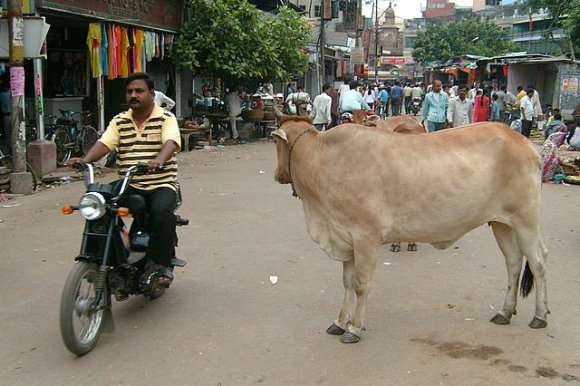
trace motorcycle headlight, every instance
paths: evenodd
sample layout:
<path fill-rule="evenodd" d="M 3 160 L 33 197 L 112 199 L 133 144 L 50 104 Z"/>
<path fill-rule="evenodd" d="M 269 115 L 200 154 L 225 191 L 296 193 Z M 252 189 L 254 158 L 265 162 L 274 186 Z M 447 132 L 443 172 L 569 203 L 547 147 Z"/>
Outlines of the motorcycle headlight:
<path fill-rule="evenodd" d="M 99 193 L 94 192 L 90 192 L 83 195 L 80 201 L 79 210 L 82 216 L 87 220 L 95 220 L 101 217 L 105 214 L 106 210 L 106 202 L 104 197 Z"/>

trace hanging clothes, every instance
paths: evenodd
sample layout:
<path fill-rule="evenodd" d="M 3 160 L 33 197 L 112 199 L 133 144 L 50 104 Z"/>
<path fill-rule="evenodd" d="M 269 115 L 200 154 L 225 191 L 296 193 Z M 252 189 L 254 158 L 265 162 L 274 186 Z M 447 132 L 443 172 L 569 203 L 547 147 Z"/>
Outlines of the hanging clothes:
<path fill-rule="evenodd" d="M 159 58 L 160 56 L 160 39 L 159 34 L 155 33 L 155 52 L 154 57 Z"/>
<path fill-rule="evenodd" d="M 97 78 L 101 75 L 100 62 L 99 55 L 101 39 L 101 23 L 91 23 L 90 22 L 86 41 L 89 51 L 90 62 L 91 68 L 91 73 L 93 78 Z"/>
<path fill-rule="evenodd" d="M 115 37 L 114 28 L 114 24 L 108 24 L 107 28 L 108 46 L 108 79 L 110 80 L 115 79 L 118 75 L 116 55 L 117 51 L 116 50 L 116 46 L 117 46 Z"/>
<path fill-rule="evenodd" d="M 144 72 L 144 67 L 142 64 L 143 51 L 144 37 L 144 31 L 139 29 L 135 29 L 134 33 L 135 53 L 135 72 Z"/>
<path fill-rule="evenodd" d="M 173 34 L 166 33 L 165 35 L 164 33 L 165 49 L 165 55 L 169 56 L 171 53 L 174 36 Z"/>
<path fill-rule="evenodd" d="M 144 36 L 144 60 L 147 62 L 151 61 L 153 56 L 154 50 L 154 39 L 151 31 L 145 31 Z"/>
<path fill-rule="evenodd" d="M 129 74 L 131 74 L 135 72 L 135 59 L 134 55 L 135 51 L 134 40 L 134 28 L 129 26 L 128 31 L 129 45 L 128 52 L 127 57 L 128 55 L 128 62 Z"/>
<path fill-rule="evenodd" d="M 129 75 L 129 51 L 130 45 L 128 33 L 129 32 L 127 27 L 121 27 L 121 38 L 120 42 L 121 50 L 121 61 L 120 72 L 119 77 L 123 78 L 127 78 Z"/>
<path fill-rule="evenodd" d="M 123 43 L 123 30 L 121 26 L 115 24 L 114 30 L 116 54 L 116 66 L 117 70 L 116 77 L 121 77 L 122 69 L 122 59 L 124 55 L 123 52 L 122 41 Z"/>
<path fill-rule="evenodd" d="M 100 55 L 100 67 L 102 75 L 107 76 L 109 72 L 108 61 L 108 41 L 107 26 L 105 23 L 101 23 L 101 41 L 99 53 Z"/>

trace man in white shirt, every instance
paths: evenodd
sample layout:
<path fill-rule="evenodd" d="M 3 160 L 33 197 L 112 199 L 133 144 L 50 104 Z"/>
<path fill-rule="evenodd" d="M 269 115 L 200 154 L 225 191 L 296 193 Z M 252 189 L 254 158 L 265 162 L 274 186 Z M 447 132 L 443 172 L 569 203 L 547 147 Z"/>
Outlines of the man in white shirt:
<path fill-rule="evenodd" d="M 405 109 L 405 114 L 409 114 L 410 107 L 412 98 L 412 88 L 411 88 L 409 83 L 406 83 L 404 88 L 403 89 L 403 97 Z"/>
<path fill-rule="evenodd" d="M 456 98 L 450 99 L 447 114 L 448 123 L 450 127 L 457 127 L 466 125 L 472 123 L 472 114 L 473 106 L 471 102 L 467 97 L 467 86 L 460 86 L 458 91 L 460 95 Z"/>
<path fill-rule="evenodd" d="M 331 113 L 332 99 L 327 93 L 331 86 L 330 84 L 324 84 L 321 94 L 315 97 L 312 106 L 312 111 L 309 116 L 313 118 L 313 124 L 317 129 L 324 132 L 332 121 Z"/>
<path fill-rule="evenodd" d="M 162 92 L 155 89 L 155 93 L 154 100 L 157 105 L 164 108 L 166 111 L 170 111 L 174 107 L 176 103 Z"/>
<path fill-rule="evenodd" d="M 343 95 L 350 90 L 350 87 L 349 82 L 345 81 L 342 85 L 341 84 L 338 91 L 339 95 L 339 107 L 342 103 Z"/>
<path fill-rule="evenodd" d="M 529 138 L 532 127 L 534 116 L 534 108 L 532 99 L 534 95 L 534 89 L 529 87 L 526 91 L 526 95 L 521 99 L 520 106 L 522 126 L 522 133 L 525 137 Z"/>
<path fill-rule="evenodd" d="M 420 83 L 417 83 L 412 89 L 412 90 L 411 94 L 412 98 L 420 98 L 422 99 L 423 94 L 423 90 Z"/>
<path fill-rule="evenodd" d="M 532 102 L 534 109 L 534 119 L 532 125 L 532 127 L 536 127 L 535 126 L 538 122 L 540 116 L 543 115 L 543 111 L 538 91 L 537 91 L 534 87 L 530 86 L 528 88 L 534 89 L 534 93 L 532 98 Z"/>
<path fill-rule="evenodd" d="M 231 131 L 231 138 L 235 144 L 238 140 L 237 122 L 241 113 L 241 106 L 242 100 L 246 99 L 246 92 L 242 89 L 232 91 L 225 96 L 224 101 L 228 109 L 228 113 Z"/>

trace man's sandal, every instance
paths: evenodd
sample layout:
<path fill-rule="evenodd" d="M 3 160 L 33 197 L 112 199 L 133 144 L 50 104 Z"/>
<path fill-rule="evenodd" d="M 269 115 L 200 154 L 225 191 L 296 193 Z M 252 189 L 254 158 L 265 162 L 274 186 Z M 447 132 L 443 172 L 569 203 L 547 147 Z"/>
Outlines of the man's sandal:
<path fill-rule="evenodd" d="M 162 267 L 157 271 L 159 272 L 158 285 L 162 287 L 169 287 L 173 281 L 174 280 L 173 267 Z"/>

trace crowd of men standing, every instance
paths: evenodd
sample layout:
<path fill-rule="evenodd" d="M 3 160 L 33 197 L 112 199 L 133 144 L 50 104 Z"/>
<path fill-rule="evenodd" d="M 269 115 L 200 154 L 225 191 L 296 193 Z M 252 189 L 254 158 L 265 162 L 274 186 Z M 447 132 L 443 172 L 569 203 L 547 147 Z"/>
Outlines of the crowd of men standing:
<path fill-rule="evenodd" d="M 493 121 L 510 123 L 516 117 L 521 125 L 518 129 L 524 136 L 529 137 L 531 130 L 537 123 L 543 113 L 538 91 L 530 86 L 525 89 L 519 85 L 515 94 L 509 92 L 504 85 L 495 91 L 476 82 L 470 89 L 464 85 L 450 87 L 437 80 L 427 87 L 425 95 L 422 83 L 402 85 L 399 81 L 391 85 L 360 82 L 355 80 L 340 86 L 338 90 L 328 83 L 323 86 L 323 92 L 314 99 L 311 114 L 315 125 L 320 131 L 336 126 L 342 113 L 353 113 L 358 110 L 372 110 L 383 118 L 400 115 L 404 113 L 409 114 L 414 100 L 419 100 L 422 106 L 421 119 L 428 133 L 478 122 Z"/>

